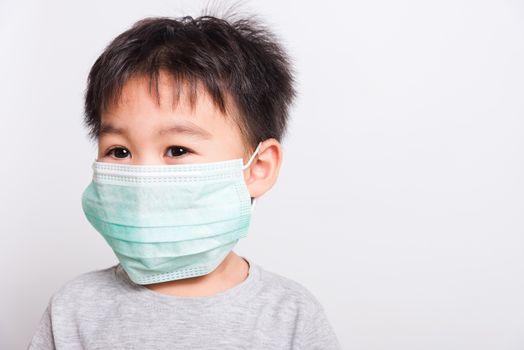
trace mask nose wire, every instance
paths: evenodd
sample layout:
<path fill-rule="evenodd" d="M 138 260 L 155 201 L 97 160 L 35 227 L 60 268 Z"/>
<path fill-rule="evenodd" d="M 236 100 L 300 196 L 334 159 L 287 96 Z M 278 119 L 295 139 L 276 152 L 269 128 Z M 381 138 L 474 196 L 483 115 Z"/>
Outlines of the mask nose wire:
<path fill-rule="evenodd" d="M 249 168 L 249 167 L 258 153 L 261 145 L 261 142 L 259 142 L 255 150 L 246 164 L 242 166 L 242 170 Z M 256 202 L 256 198 L 252 198 L 252 204 L 251 208 L 253 211 Z M 97 157 L 95 157 L 92 165 L 93 170 L 95 168 L 95 164 L 97 161 Z"/>
<path fill-rule="evenodd" d="M 248 169 L 257 154 L 260 148 L 261 144 L 261 142 L 259 142 L 255 150 L 248 161 L 244 166 L 243 164 L 242 170 Z M 95 163 L 97 162 L 97 158 L 96 156 L 93 160 L 93 163 Z"/>

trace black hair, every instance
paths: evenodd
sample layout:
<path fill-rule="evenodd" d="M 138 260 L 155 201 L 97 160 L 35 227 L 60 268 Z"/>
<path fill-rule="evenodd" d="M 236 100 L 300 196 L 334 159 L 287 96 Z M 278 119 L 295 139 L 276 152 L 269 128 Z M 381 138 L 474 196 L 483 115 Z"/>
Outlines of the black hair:
<path fill-rule="evenodd" d="M 280 141 L 285 133 L 288 117 L 288 110 L 296 95 L 294 84 L 294 74 L 289 57 L 273 33 L 253 17 L 231 20 L 222 19 L 209 15 L 203 15 L 195 18 L 187 16 L 177 18 L 165 17 L 148 17 L 138 21 L 130 28 L 112 40 L 95 62 L 89 73 L 85 92 L 84 123 L 89 129 L 89 137 L 97 139 L 100 131 L 102 114 L 119 98 L 123 87 L 127 80 L 136 75 L 149 77 L 149 89 L 154 84 L 158 101 L 158 76 L 161 70 L 168 72 L 175 80 L 176 101 L 180 94 L 181 85 L 189 84 L 189 101 L 194 106 L 197 85 L 201 83 L 217 108 L 225 115 L 229 110 L 228 101 L 232 100 L 239 115 L 237 122 L 247 144 L 253 147 L 259 142 L 269 138 L 274 138 Z"/>

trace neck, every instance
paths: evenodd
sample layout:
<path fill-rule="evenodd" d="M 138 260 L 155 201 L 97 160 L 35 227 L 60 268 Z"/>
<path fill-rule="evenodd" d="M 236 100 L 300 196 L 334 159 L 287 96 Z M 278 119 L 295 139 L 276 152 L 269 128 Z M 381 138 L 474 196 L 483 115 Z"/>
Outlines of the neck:
<path fill-rule="evenodd" d="M 176 296 L 209 296 L 226 290 L 235 286 L 243 281 L 247 278 L 249 271 L 249 264 L 241 257 L 231 251 L 215 270 L 208 274 L 201 276 L 159 283 L 144 285 L 149 289 L 162 294 Z"/>

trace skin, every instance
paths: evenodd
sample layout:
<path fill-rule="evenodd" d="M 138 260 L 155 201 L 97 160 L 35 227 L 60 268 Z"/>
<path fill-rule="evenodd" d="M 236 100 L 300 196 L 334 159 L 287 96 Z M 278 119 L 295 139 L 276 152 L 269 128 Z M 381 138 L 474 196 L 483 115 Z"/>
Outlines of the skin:
<path fill-rule="evenodd" d="M 173 79 L 167 74 L 161 71 L 159 78 L 160 105 L 158 105 L 153 91 L 149 92 L 148 79 L 140 76 L 130 78 L 123 87 L 120 97 L 101 117 L 101 132 L 98 139 L 98 154 L 97 161 L 101 162 L 143 165 L 158 165 L 200 163 L 242 158 L 246 164 L 254 149 L 248 145 L 235 121 L 237 116 L 233 105 L 228 105 L 228 115 L 223 115 L 203 89 L 198 89 L 196 103 L 193 109 L 182 91 L 180 100 L 173 105 Z M 149 289 L 162 294 L 177 296 L 202 296 L 211 295 L 233 287 L 245 280 L 249 272 L 249 266 L 246 260 L 231 251 L 219 266 L 209 274 L 191 278 L 146 285 Z M 273 138 L 262 141 L 258 154 L 248 169 L 244 170 L 244 179 L 252 198 L 260 197 L 272 187 L 277 179 L 282 160 L 281 144 Z"/>

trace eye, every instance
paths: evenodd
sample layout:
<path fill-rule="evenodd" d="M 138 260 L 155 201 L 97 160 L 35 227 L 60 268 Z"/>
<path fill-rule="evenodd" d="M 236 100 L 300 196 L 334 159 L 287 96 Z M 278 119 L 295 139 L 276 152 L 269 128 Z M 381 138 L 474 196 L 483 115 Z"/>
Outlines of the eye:
<path fill-rule="evenodd" d="M 167 150 L 166 154 L 170 157 L 179 157 L 189 152 L 189 150 L 183 147 L 179 146 L 170 146 Z"/>
<path fill-rule="evenodd" d="M 115 158 L 122 159 L 126 158 L 132 154 L 126 148 L 120 147 L 116 147 L 111 149 L 105 154 L 108 155 L 112 156 Z"/>

